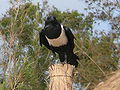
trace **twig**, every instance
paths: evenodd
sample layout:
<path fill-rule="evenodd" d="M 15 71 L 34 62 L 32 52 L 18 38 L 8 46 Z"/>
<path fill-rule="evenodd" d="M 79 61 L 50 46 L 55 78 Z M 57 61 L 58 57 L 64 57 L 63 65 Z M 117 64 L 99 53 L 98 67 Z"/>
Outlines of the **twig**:
<path fill-rule="evenodd" d="M 87 90 L 87 89 L 90 85 L 92 83 L 89 82 L 85 88 L 85 90 Z"/>
<path fill-rule="evenodd" d="M 77 43 L 74 44 L 77 46 L 88 58 L 89 56 L 89 58 L 99 69 L 103 74 L 106 78 L 107 77 L 105 73 L 102 69 L 91 57 L 81 48 L 77 45 Z"/>

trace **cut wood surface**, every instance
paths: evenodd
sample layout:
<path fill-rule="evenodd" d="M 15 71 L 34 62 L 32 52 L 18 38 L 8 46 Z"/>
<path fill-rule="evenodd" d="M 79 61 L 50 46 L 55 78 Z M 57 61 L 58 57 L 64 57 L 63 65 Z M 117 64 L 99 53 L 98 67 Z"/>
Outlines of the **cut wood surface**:
<path fill-rule="evenodd" d="M 72 86 L 73 80 L 72 81 L 73 73 L 74 66 L 73 66 L 69 64 L 63 64 L 65 65 L 61 64 L 55 64 L 51 66 L 50 65 L 49 70 L 50 81 L 49 86 L 49 90 L 72 90 Z"/>
<path fill-rule="evenodd" d="M 120 70 L 119 70 L 117 71 L 116 71 L 114 75 L 109 78 L 109 79 L 104 82 L 99 83 L 95 89 L 93 90 L 120 90 Z"/>

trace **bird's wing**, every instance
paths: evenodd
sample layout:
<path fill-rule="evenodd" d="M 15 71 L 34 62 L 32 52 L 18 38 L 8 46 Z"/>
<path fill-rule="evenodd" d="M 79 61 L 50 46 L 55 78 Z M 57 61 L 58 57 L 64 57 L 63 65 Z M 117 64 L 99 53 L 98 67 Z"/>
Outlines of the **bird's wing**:
<path fill-rule="evenodd" d="M 74 36 L 70 29 L 64 26 L 64 28 L 66 35 L 68 38 L 68 40 L 73 41 L 75 37 Z"/>
<path fill-rule="evenodd" d="M 73 34 L 70 29 L 64 26 L 65 33 L 68 39 L 68 42 L 73 50 L 74 47 L 74 40 L 75 38 Z"/>
<path fill-rule="evenodd" d="M 44 31 L 43 29 L 40 33 L 39 31 L 39 39 L 40 37 L 39 41 L 40 39 L 40 44 L 41 46 L 44 45 L 49 49 L 50 49 L 50 46 L 47 39 L 46 38 L 44 32 Z"/>

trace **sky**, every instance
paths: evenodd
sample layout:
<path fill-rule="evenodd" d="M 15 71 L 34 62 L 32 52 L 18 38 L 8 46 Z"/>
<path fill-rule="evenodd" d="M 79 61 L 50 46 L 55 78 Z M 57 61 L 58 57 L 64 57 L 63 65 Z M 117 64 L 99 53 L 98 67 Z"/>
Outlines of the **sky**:
<path fill-rule="evenodd" d="M 63 11 L 67 9 L 74 10 L 78 10 L 80 12 L 85 13 L 87 12 L 83 9 L 88 5 L 83 1 L 85 0 L 49 0 L 49 4 L 52 5 L 56 6 L 57 8 Z"/>
<path fill-rule="evenodd" d="M 64 11 L 68 9 L 73 10 L 78 10 L 80 12 L 85 13 L 84 8 L 85 8 L 87 4 L 82 0 L 48 0 L 50 6 L 54 6 L 53 5 L 59 9 L 59 10 Z M 0 18 L 2 15 L 1 14 L 4 13 L 5 13 L 5 11 L 9 9 L 10 6 L 9 1 L 10 0 L 0 0 L 0 14 Z M 32 0 L 34 3 L 40 2 L 43 0 Z"/>
<path fill-rule="evenodd" d="M 48 0 L 48 4 L 52 7 L 53 5 L 59 9 L 59 10 L 64 11 L 68 9 L 71 10 L 77 10 L 81 13 L 87 14 L 87 12 L 83 9 L 87 7 L 87 4 L 83 1 L 85 0 Z M 98 20 L 97 22 L 96 20 L 97 23 L 93 25 L 95 27 L 92 29 L 96 30 L 100 30 L 98 29 L 103 30 L 107 30 L 105 29 L 110 30 L 111 27 L 110 27 L 109 23 L 104 21 L 104 22 Z M 7 11 L 9 9 L 10 5 L 9 0 L 0 0 L 0 18 L 3 16 L 1 15 L 5 13 L 5 11 Z M 38 2 L 42 2 L 42 0 L 32 0 L 34 4 L 35 3 L 36 4 Z M 100 23 L 98 26 L 99 21 Z"/>
<path fill-rule="evenodd" d="M 7 11 L 8 8 L 9 10 L 10 4 L 9 5 L 8 0 L 0 0 L 0 18 L 2 15 L 3 14 Z"/>

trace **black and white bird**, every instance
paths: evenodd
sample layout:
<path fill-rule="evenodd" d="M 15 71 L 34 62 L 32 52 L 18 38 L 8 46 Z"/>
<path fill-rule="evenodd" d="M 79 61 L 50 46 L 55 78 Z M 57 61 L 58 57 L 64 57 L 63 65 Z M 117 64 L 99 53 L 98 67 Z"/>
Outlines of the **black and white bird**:
<path fill-rule="evenodd" d="M 78 66 L 78 61 L 77 63 L 78 56 L 74 54 L 73 50 L 74 48 L 74 40 L 75 38 L 70 29 L 60 24 L 54 16 L 48 16 L 45 21 L 45 25 L 43 30 L 42 28 L 42 30 L 39 34 L 40 40 L 40 44 L 41 46 L 44 45 L 49 49 L 55 54 L 56 53 L 58 53 L 60 61 L 63 62 L 64 62 L 66 58 L 66 60 L 68 64 L 73 65 L 76 67 Z"/>

